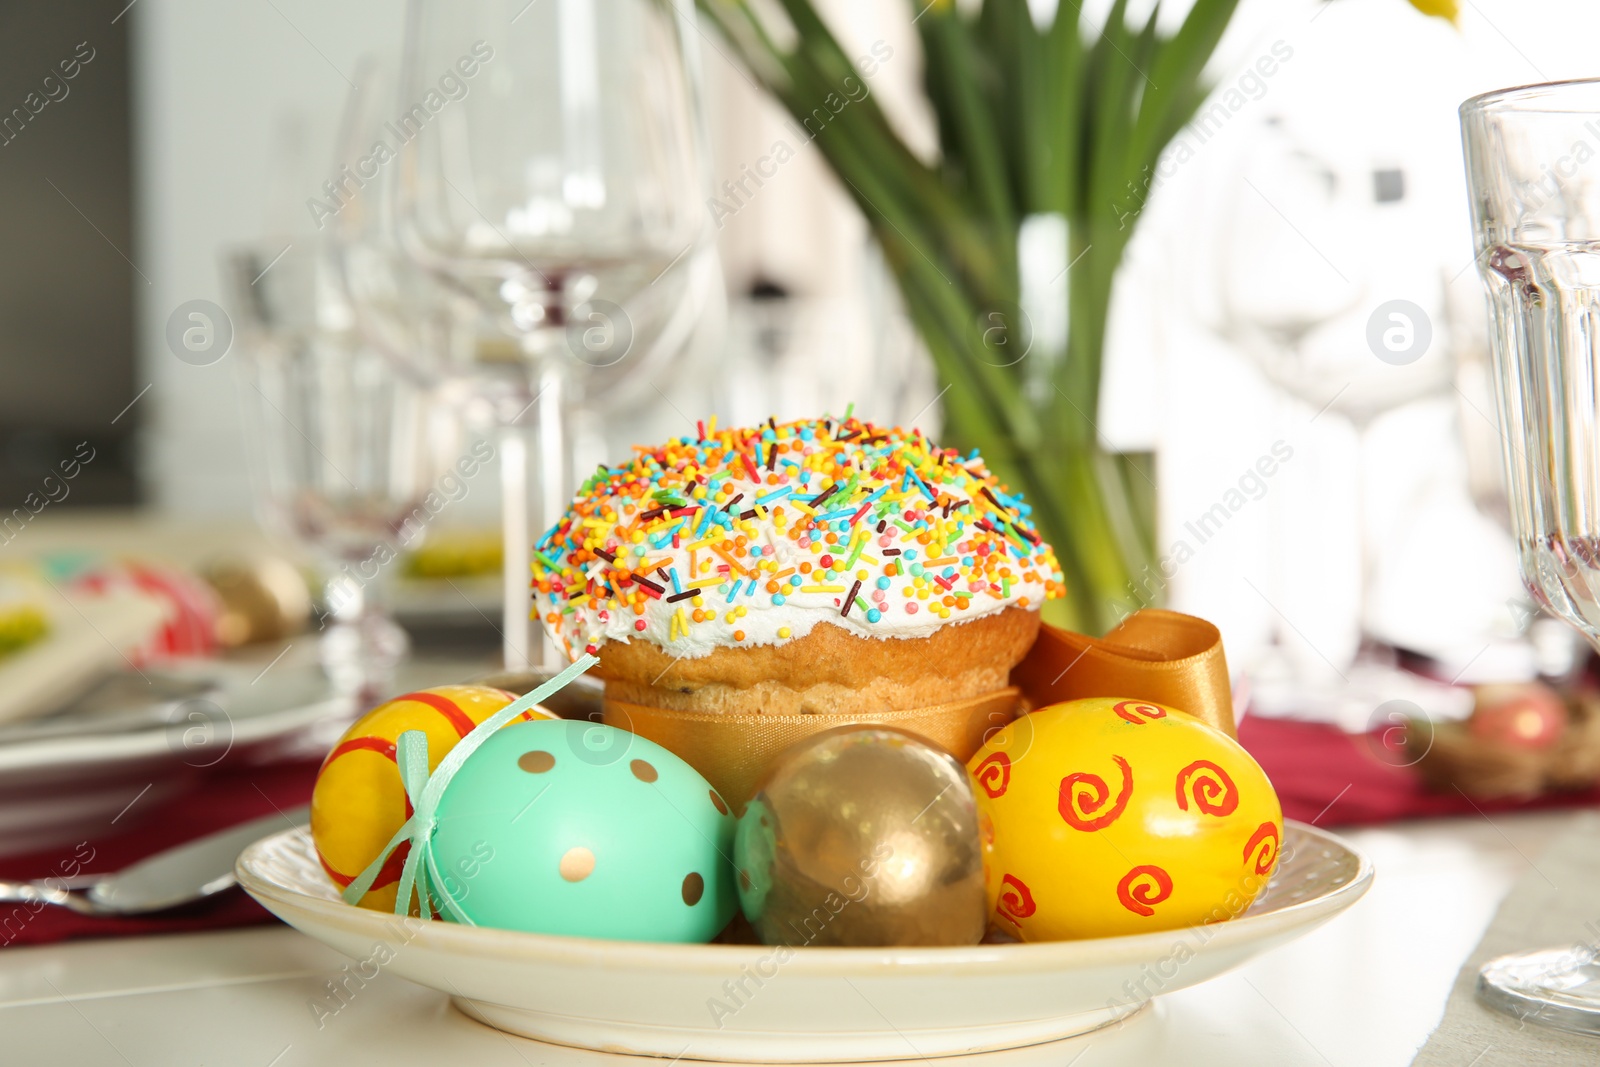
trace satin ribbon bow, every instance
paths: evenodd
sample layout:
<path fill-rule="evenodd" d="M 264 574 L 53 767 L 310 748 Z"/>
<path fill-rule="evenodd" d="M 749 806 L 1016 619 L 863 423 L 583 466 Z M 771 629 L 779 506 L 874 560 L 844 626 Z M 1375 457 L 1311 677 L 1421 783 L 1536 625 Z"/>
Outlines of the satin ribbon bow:
<path fill-rule="evenodd" d="M 1132 613 L 1100 639 L 1044 624 L 1027 657 L 1012 671 L 1011 680 L 1036 708 L 1078 698 L 1112 696 L 1145 700 L 1181 709 L 1236 738 L 1230 682 L 1221 634 L 1214 624 L 1198 617 L 1161 609 L 1144 609 Z"/>
<path fill-rule="evenodd" d="M 396 764 L 413 812 L 374 859 L 340 894 L 346 902 L 355 906 L 370 889 L 388 858 L 403 843 L 410 842 L 396 897 L 395 914 L 408 915 L 414 889 L 422 917 L 436 914 L 434 903 L 442 903 L 452 918 L 463 924 L 475 925 L 447 892 L 432 892 L 432 887 L 441 885 L 428 845 L 435 828 L 437 806 L 448 784 L 468 758 L 502 727 L 556 693 L 599 662 L 596 656 L 585 654 L 548 681 L 514 701 L 475 727 L 446 754 L 430 775 L 426 734 L 415 729 L 403 732 L 396 743 Z"/>

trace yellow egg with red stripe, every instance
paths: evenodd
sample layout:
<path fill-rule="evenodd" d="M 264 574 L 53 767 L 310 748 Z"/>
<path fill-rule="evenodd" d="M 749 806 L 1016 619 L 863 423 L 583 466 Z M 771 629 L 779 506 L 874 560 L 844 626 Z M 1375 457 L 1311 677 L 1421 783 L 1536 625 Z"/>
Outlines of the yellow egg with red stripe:
<path fill-rule="evenodd" d="M 515 695 L 497 688 L 475 685 L 447 685 L 405 694 L 378 706 L 356 721 L 329 753 L 319 771 L 311 802 L 311 828 L 314 845 L 325 872 L 342 890 L 371 863 L 411 813 L 396 764 L 396 741 L 407 730 L 419 730 L 427 734 L 430 771 L 475 727 L 516 699 Z M 360 901 L 361 906 L 384 911 L 393 911 L 399 878 L 409 846 L 403 843 L 390 857 L 369 892 Z M 511 721 L 516 722 L 556 717 L 540 709 L 531 709 Z"/>
<path fill-rule="evenodd" d="M 1000 729 L 968 762 L 979 806 L 991 916 L 998 928 L 1027 942 L 1124 935 L 1225 921 L 1242 913 L 1265 886 L 1275 866 L 1284 828 L 1278 798 L 1263 770 L 1235 740 L 1181 710 L 1139 700 L 1094 697 L 1041 708 Z"/>

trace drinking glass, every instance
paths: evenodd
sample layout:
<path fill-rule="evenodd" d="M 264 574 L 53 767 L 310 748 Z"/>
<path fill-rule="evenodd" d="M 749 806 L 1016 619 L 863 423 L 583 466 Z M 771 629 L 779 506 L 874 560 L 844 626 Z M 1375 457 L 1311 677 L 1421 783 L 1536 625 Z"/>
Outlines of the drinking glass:
<path fill-rule="evenodd" d="M 1249 142 L 1221 222 L 1216 301 L 1220 307 L 1220 329 L 1277 387 L 1317 408 L 1342 414 L 1360 431 L 1389 409 L 1448 389 L 1451 369 L 1446 345 L 1434 342 L 1413 358 L 1402 352 L 1378 359 L 1365 332 L 1356 324 L 1396 295 L 1415 299 L 1433 319 L 1443 318 L 1446 278 L 1424 270 L 1395 277 L 1370 251 L 1403 226 L 1409 203 L 1404 171 L 1373 168 L 1373 161 L 1361 152 L 1332 153 L 1318 127 L 1300 130 L 1284 118 L 1262 122 Z"/>
<path fill-rule="evenodd" d="M 1512 524 L 1524 582 L 1535 601 L 1600 647 L 1600 329 L 1600 85 L 1600 79 L 1530 86 L 1485 94 L 1461 105 L 1461 119 L 1477 266 L 1489 297 L 1490 339 Z M 1528 1020 L 1579 1032 L 1600 1033 L 1600 959 L 1593 944 L 1523 952 L 1489 962 L 1479 974 L 1479 995 L 1488 1003 Z"/>
<path fill-rule="evenodd" d="M 472 485 L 456 465 L 466 449 L 456 415 L 406 378 L 356 332 L 325 255 L 314 239 L 303 238 L 235 251 L 224 262 L 241 344 L 238 380 L 246 440 L 265 526 L 313 549 L 325 574 L 323 631 L 319 657 L 335 688 L 365 702 L 391 689 L 394 671 L 409 649 L 408 637 L 385 611 L 383 589 L 401 554 L 420 545 L 430 520 Z"/>
<path fill-rule="evenodd" d="M 1259 124 L 1243 153 L 1218 226 L 1218 268 L 1214 279 L 1218 329 L 1278 387 L 1319 407 L 1345 400 L 1352 370 L 1348 353 L 1336 345 L 1314 344 L 1329 325 L 1353 311 L 1365 296 L 1367 279 L 1361 253 L 1362 199 L 1354 182 L 1316 149 L 1314 139 L 1296 134 L 1281 121 Z"/>
<path fill-rule="evenodd" d="M 604 404 L 607 418 L 659 390 L 654 381 L 687 342 L 719 277 L 706 203 L 709 183 L 699 98 L 693 7 L 646 0 L 411 0 L 400 92 L 381 135 L 397 145 L 390 210 L 398 245 L 448 292 L 473 303 L 502 338 L 498 346 L 478 337 L 471 360 L 451 365 L 494 396 L 505 491 L 505 648 L 508 669 L 528 665 L 530 550 L 525 474 L 528 455 L 524 425 L 536 421 L 540 525 L 556 521 L 574 488 L 566 420 L 576 409 Z"/>
<path fill-rule="evenodd" d="M 1396 667 L 1394 651 L 1372 636 L 1378 629 L 1369 623 L 1374 555 L 1367 531 L 1369 429 L 1376 418 L 1391 409 L 1449 387 L 1447 347 L 1435 339 L 1413 358 L 1382 358 L 1373 347 L 1365 323 L 1398 296 L 1412 297 L 1425 317 L 1443 303 L 1443 278 L 1425 270 L 1396 272 L 1373 256 L 1408 208 L 1403 173 L 1375 170 L 1369 155 L 1337 140 L 1316 124 L 1275 115 L 1251 128 L 1239 149 L 1240 159 L 1216 222 L 1216 270 L 1207 287 L 1216 329 L 1282 391 L 1330 418 L 1343 418 L 1354 431 L 1358 469 L 1348 501 L 1342 500 L 1352 552 L 1346 571 L 1321 579 L 1353 590 L 1348 624 L 1334 628 L 1335 611 L 1322 624 L 1315 643 L 1295 626 L 1280 629 L 1277 655 L 1252 670 L 1253 698 L 1258 710 L 1316 712 L 1354 723 L 1397 691 L 1409 691 L 1409 679 Z"/>

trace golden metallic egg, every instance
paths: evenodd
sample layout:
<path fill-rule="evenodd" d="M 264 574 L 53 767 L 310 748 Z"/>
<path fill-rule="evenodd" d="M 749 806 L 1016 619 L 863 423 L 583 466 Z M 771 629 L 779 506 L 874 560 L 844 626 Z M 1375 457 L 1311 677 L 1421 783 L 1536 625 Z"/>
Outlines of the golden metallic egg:
<path fill-rule="evenodd" d="M 306 581 L 294 564 L 276 555 L 218 559 L 206 567 L 202 575 L 216 593 L 222 605 L 215 627 L 218 644 L 230 648 L 257 642 L 280 641 L 303 630 L 311 615 L 312 605 Z"/>
<path fill-rule="evenodd" d="M 744 811 L 734 842 L 742 910 L 763 943 L 802 946 L 964 945 L 977 943 L 984 934 L 987 910 L 976 802 L 965 769 L 953 757 L 913 734 L 890 728 L 862 725 L 827 730 L 797 743 L 778 757 Z"/>

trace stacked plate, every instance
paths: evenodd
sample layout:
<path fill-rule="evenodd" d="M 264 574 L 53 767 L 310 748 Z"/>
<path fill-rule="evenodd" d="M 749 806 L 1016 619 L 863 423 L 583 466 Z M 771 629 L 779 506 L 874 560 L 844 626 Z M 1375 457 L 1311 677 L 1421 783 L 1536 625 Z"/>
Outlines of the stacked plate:
<path fill-rule="evenodd" d="M 0 856 L 21 854 L 103 836 L 136 800 L 145 808 L 190 787 L 201 776 L 224 762 L 258 758 L 323 729 L 342 728 L 354 711 L 348 698 L 335 697 L 315 663 L 277 663 L 263 673 L 264 663 L 197 662 L 113 673 L 76 700 L 47 717 L 0 726 Z"/>

